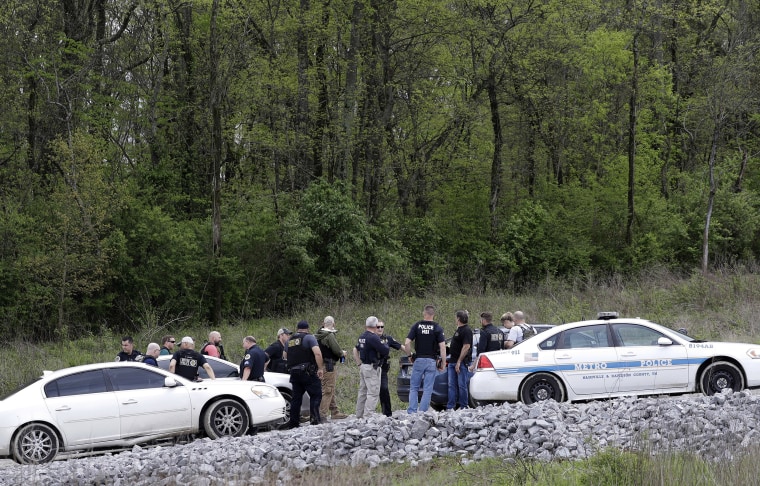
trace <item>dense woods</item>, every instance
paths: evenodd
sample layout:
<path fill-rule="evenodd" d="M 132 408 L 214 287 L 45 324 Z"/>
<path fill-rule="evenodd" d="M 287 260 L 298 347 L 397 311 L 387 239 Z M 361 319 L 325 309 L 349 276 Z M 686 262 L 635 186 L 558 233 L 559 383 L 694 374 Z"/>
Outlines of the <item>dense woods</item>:
<path fill-rule="evenodd" d="M 548 277 L 633 272 L 653 266 L 708 272 L 717 265 L 753 263 L 760 252 L 759 153 L 760 3 L 740 0 L 450 0 L 280 0 L 6 0 L 0 4 L 0 252 L 0 328 L 6 337 L 19 331 L 42 338 L 75 336 L 101 329 L 124 330 L 189 318 L 217 323 L 296 309 L 304 303 L 399 297 L 432 289 L 467 292 L 520 287 Z"/>

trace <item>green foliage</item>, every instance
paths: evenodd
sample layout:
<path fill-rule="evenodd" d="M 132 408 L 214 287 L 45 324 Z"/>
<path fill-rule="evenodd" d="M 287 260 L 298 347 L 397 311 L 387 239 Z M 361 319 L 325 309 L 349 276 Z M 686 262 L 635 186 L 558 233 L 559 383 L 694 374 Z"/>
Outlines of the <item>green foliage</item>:
<path fill-rule="evenodd" d="M 215 58 L 210 58 L 211 1 L 125 10 L 119 1 L 76 13 L 72 2 L 10 0 L 0 5 L 0 104 L 6 108 L 0 121 L 0 331 L 21 327 L 38 336 L 64 336 L 88 332 L 103 323 L 112 328 L 160 327 L 180 315 L 205 320 L 217 299 L 210 291 L 219 281 L 224 315 L 243 318 L 298 308 L 300 304 L 382 296 L 401 298 L 437 289 L 455 293 L 531 287 L 544 279 L 585 279 L 661 266 L 688 270 L 700 264 L 711 174 L 716 192 L 707 246 L 713 272 L 725 264 L 753 265 L 760 253 L 758 143 L 758 4 L 710 1 L 678 3 L 553 1 L 519 4 L 476 2 L 295 3 L 284 8 L 258 2 L 218 3 Z M 213 253 L 210 216 L 214 175 L 221 179 L 221 257 Z M 222 165 L 216 175 L 211 167 L 213 121 L 220 120 Z M 628 185 L 633 185 L 633 215 L 628 215 Z"/>
<path fill-rule="evenodd" d="M 124 312 L 116 323 L 134 328 L 139 328 L 155 322 L 133 322 L 136 317 L 144 314 L 135 310 L 147 306 L 168 307 L 169 313 L 179 313 L 198 310 L 198 297 L 203 295 L 202 290 L 205 285 L 202 262 L 204 262 L 203 223 L 195 221 L 177 221 L 170 218 L 160 207 L 135 204 L 119 213 L 119 226 L 128 229 L 125 233 L 127 253 L 118 263 L 117 271 L 120 275 L 118 286 L 114 289 L 119 295 L 119 308 Z"/>

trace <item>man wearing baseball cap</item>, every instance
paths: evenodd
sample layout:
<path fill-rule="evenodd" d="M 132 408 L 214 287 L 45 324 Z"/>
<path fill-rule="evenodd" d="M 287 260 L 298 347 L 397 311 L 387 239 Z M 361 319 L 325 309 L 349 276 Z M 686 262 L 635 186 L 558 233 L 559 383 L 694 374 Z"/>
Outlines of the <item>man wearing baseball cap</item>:
<path fill-rule="evenodd" d="M 177 374 L 191 381 L 200 381 L 198 374 L 198 368 L 203 367 L 206 371 L 210 379 L 214 380 L 215 376 L 213 370 L 202 354 L 194 350 L 194 340 L 189 336 L 184 336 L 181 341 L 180 350 L 174 353 L 170 362 L 169 371 Z"/>
<path fill-rule="evenodd" d="M 288 328 L 280 328 L 277 332 L 277 340 L 264 350 L 268 358 L 266 367 L 266 371 L 282 373 L 288 373 L 287 364 L 287 356 L 285 350 L 285 344 L 292 333 Z"/>

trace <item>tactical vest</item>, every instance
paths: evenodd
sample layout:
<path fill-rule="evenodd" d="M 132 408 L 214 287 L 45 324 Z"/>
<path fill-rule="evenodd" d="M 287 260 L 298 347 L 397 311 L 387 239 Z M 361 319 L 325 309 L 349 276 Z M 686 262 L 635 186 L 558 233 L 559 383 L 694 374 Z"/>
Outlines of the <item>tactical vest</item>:
<path fill-rule="evenodd" d="M 291 336 L 288 342 L 287 355 L 287 363 L 289 368 L 293 368 L 295 366 L 306 363 L 312 363 L 316 365 L 316 361 L 313 353 L 310 348 L 305 347 L 303 340 L 307 334 L 303 333 L 296 333 Z"/>
<path fill-rule="evenodd" d="M 498 329 L 491 325 L 484 327 L 481 336 L 487 338 L 487 342 L 485 350 L 486 352 L 500 350 L 504 348 L 504 334 Z"/>

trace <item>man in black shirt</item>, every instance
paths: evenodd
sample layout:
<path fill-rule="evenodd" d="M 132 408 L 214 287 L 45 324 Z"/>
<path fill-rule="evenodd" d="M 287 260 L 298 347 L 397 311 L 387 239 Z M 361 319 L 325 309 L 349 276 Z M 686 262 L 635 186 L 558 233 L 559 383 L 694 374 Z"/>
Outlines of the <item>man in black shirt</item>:
<path fill-rule="evenodd" d="M 480 339 L 478 343 L 478 354 L 485 352 L 504 349 L 504 333 L 492 323 L 493 316 L 491 312 L 484 312 L 480 314 L 481 320 L 481 327 Z"/>
<path fill-rule="evenodd" d="M 199 381 L 198 374 L 198 368 L 202 366 L 207 372 L 210 379 L 214 380 L 215 376 L 213 370 L 206 360 L 203 355 L 194 350 L 194 342 L 191 337 L 186 336 L 182 338 L 180 350 L 175 352 L 170 362 L 169 371 L 177 374 L 191 381 Z"/>
<path fill-rule="evenodd" d="M 449 361 L 447 370 L 448 388 L 448 396 L 447 409 L 454 409 L 457 405 L 461 408 L 467 408 L 469 400 L 468 394 L 469 378 L 469 367 L 471 359 L 471 349 L 473 341 L 473 334 L 472 329 L 468 326 L 469 315 L 466 310 L 460 310 L 456 312 L 456 320 L 457 328 L 453 335 L 450 344 L 450 350 Z"/>
<path fill-rule="evenodd" d="M 407 354 L 411 354 L 411 342 L 415 341 L 416 356 L 414 360 L 410 382 L 409 405 L 407 410 L 409 414 L 419 411 L 423 412 L 428 410 L 432 394 L 435 378 L 438 371 L 443 372 L 445 363 L 446 350 L 444 333 L 442 327 L 437 323 L 433 321 L 435 314 L 435 308 L 431 305 L 426 305 L 423 312 L 423 320 L 419 321 L 412 326 L 406 338 L 404 347 Z M 424 378 L 423 393 L 420 401 L 418 395 L 420 385 Z M 440 364 L 436 367 L 436 361 L 440 356 Z"/>
<path fill-rule="evenodd" d="M 360 384 L 358 392 L 356 407 L 356 417 L 360 418 L 374 414 L 378 402 L 381 383 L 381 368 L 382 362 L 388 360 L 389 348 L 381 342 L 377 332 L 378 319 L 374 315 L 366 318 L 365 331 L 359 338 L 354 353 L 355 359 L 359 357 L 360 377 Z"/>
<path fill-rule="evenodd" d="M 480 315 L 481 329 L 479 339 L 477 346 L 477 356 L 485 352 L 504 349 L 505 334 L 492 323 L 493 316 L 491 312 L 482 312 Z M 472 363 L 469 371 L 473 373 L 476 363 Z"/>
<path fill-rule="evenodd" d="M 290 373 L 290 382 L 292 386 L 292 398 L 288 428 L 298 428 L 300 420 L 300 413 L 304 393 L 308 391 L 310 399 L 310 419 L 313 426 L 321 423 L 320 408 L 322 397 L 321 379 L 325 369 L 321 351 L 314 335 L 309 332 L 309 325 L 307 321 L 300 321 L 297 325 L 297 332 L 290 336 L 286 344 L 287 362 Z"/>
<path fill-rule="evenodd" d="M 268 358 L 268 361 L 266 367 L 266 371 L 281 373 L 288 373 L 287 364 L 287 356 L 285 350 L 285 344 L 289 338 L 292 332 L 286 328 L 280 328 L 277 333 L 277 340 L 274 342 L 264 350 Z"/>
<path fill-rule="evenodd" d="M 246 336 L 243 340 L 243 345 L 245 350 L 243 359 L 240 364 L 240 376 L 243 381 L 249 380 L 254 381 L 264 382 L 264 370 L 267 357 L 265 353 L 261 348 L 257 346 L 256 339 L 252 336 Z"/>
<path fill-rule="evenodd" d="M 392 413 L 391 399 L 388 382 L 388 375 L 390 368 L 390 363 L 388 359 L 385 359 L 381 366 L 381 379 L 379 399 L 381 404 L 382 413 L 385 415 L 390 417 Z M 379 321 L 377 328 L 381 343 L 387 346 L 391 349 L 399 350 L 402 348 L 402 344 L 389 335 L 384 332 L 385 325 L 383 321 Z"/>
<path fill-rule="evenodd" d="M 121 343 L 122 350 L 116 357 L 115 361 L 131 361 L 142 362 L 143 356 L 140 352 L 134 349 L 133 337 L 129 336 L 123 336 Z"/>

